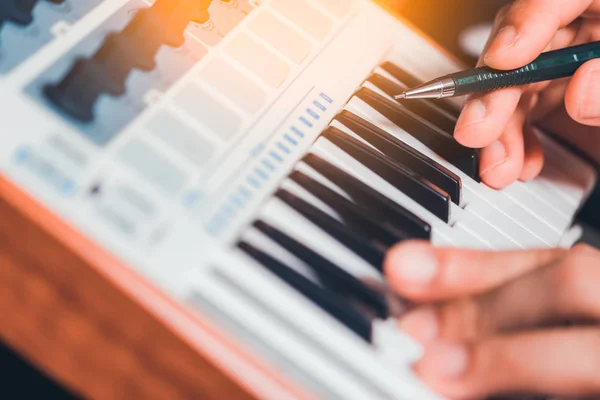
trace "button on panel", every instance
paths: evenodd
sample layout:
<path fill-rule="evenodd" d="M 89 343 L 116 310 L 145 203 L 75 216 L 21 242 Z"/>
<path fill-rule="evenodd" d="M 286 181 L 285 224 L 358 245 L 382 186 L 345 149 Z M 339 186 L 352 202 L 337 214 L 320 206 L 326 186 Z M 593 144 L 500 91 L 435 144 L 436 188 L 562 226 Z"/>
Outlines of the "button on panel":
<path fill-rule="evenodd" d="M 252 21 L 249 26 L 250 31 L 256 34 L 280 52 L 290 61 L 296 64 L 301 64 L 308 56 L 312 47 L 311 43 L 300 34 L 270 12 L 265 11 Z"/>
<path fill-rule="evenodd" d="M 146 128 L 156 137 L 197 166 L 202 167 L 210 158 L 214 150 L 214 145 L 201 137 L 199 133 L 195 131 L 190 127 L 186 125 L 169 112 L 163 111 L 155 116 L 146 124 Z"/>
<path fill-rule="evenodd" d="M 269 85 L 275 88 L 279 87 L 288 77 L 290 73 L 290 69 L 288 65 L 280 59 L 272 52 L 252 38 L 245 34 L 239 34 L 228 46 L 225 51 L 233 58 L 244 66 Z"/>
<path fill-rule="evenodd" d="M 200 87 L 194 84 L 189 84 L 179 93 L 175 96 L 174 101 L 175 105 L 183 110 L 201 124 L 209 129 L 220 139 L 224 141 L 230 140 L 239 130 L 242 123 L 242 119 L 237 113 Z"/>
<path fill-rule="evenodd" d="M 303 0 L 276 0 L 272 2 L 272 7 L 283 16 L 288 19 L 300 29 L 316 40 L 322 40 L 328 35 L 332 28 L 332 22 L 322 13 Z"/>
<path fill-rule="evenodd" d="M 174 195 L 184 186 L 186 179 L 185 175 L 165 158 L 156 152 L 146 144 L 138 140 L 133 140 L 118 151 L 117 158 L 132 168 L 146 179 L 150 181 L 162 190 L 168 195 Z"/>
<path fill-rule="evenodd" d="M 209 63 L 200 73 L 200 78 L 228 98 L 239 107 L 251 115 L 255 113 L 266 103 L 266 92 L 255 83 L 226 61 L 220 58 L 216 58 Z"/>
<path fill-rule="evenodd" d="M 347 16 L 351 10 L 353 5 L 353 0 L 318 0 L 318 3 L 322 5 L 326 10 L 336 17 L 341 19 Z"/>

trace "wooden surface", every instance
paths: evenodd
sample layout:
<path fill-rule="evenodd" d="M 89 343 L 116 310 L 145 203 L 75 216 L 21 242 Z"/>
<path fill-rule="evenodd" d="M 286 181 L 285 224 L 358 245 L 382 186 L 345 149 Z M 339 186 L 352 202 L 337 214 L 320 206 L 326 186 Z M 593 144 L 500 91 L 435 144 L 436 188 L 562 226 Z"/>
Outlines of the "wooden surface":
<path fill-rule="evenodd" d="M 18 190 L 0 175 L 0 316 L 0 339 L 50 376 L 63 384 L 77 396 L 96 399 L 225 399 L 229 400 L 254 398 L 247 389 L 219 368 L 200 351 L 171 330 L 145 305 L 125 290 L 128 281 L 119 282 L 106 273 L 114 266 L 95 256 L 90 256 L 90 243 L 81 237 L 71 240 L 76 234 L 65 225 L 58 229 L 49 229 L 61 222 L 33 200 Z M 289 393 L 302 393 L 279 379 L 280 386 Z M 381 0 L 393 11 L 398 4 L 391 0 Z M 275 373 L 266 377 L 281 378 Z M 79 241 L 87 245 L 78 246 Z"/>
<path fill-rule="evenodd" d="M 1 318 L 0 337 L 23 356 L 64 384 L 77 395 L 97 399 L 251 399 L 250 395 L 234 383 L 202 356 L 194 351 L 142 308 L 73 252 L 68 249 L 4 199 L 0 198 L 0 312 Z"/>

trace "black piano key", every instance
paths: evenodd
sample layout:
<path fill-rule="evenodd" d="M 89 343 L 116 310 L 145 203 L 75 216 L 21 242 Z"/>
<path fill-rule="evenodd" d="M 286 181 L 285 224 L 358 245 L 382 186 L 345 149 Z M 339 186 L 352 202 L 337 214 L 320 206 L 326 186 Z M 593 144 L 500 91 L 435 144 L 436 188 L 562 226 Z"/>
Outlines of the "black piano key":
<path fill-rule="evenodd" d="M 380 66 L 383 69 L 399 81 L 406 85 L 406 88 L 412 88 L 420 85 L 426 82 L 416 77 L 407 71 L 390 62 L 386 62 Z M 457 118 L 460 114 L 459 110 L 445 99 L 440 99 L 438 100 L 426 100 L 429 102 L 433 103 L 437 106 L 443 109 L 451 115 Z"/>
<path fill-rule="evenodd" d="M 330 293 L 291 268 L 257 248 L 246 242 L 242 241 L 238 245 L 239 248 L 276 276 L 294 288 L 315 304 L 365 340 L 371 343 L 372 337 L 372 326 L 371 321 L 347 304 L 343 299 L 332 293 Z"/>
<path fill-rule="evenodd" d="M 432 105 L 424 99 L 398 99 L 396 101 L 413 113 L 433 124 L 451 136 L 455 133 L 456 119 L 441 111 L 441 109 Z M 392 98 L 405 90 L 401 86 L 378 74 L 374 74 L 366 80 L 376 86 Z"/>
<path fill-rule="evenodd" d="M 357 278 L 306 246 L 265 222 L 260 220 L 253 223 L 257 229 L 308 265 L 320 279 L 324 286 L 345 298 L 356 299 L 369 308 L 373 314 L 382 319 L 387 319 L 389 315 L 389 310 L 387 300 L 384 295 L 372 289 L 364 284 Z"/>
<path fill-rule="evenodd" d="M 288 177 L 338 213 L 342 220 L 349 228 L 362 235 L 377 247 L 385 251 L 403 239 L 403 238 L 386 229 L 379 221 L 371 217 L 369 211 L 355 204 L 326 186 L 299 171 L 295 171 Z"/>
<path fill-rule="evenodd" d="M 432 182 L 450 195 L 452 201 L 456 204 L 460 204 L 462 183 L 460 177 L 430 158 L 424 155 L 404 142 L 367 121 L 344 109 L 335 119 L 355 133 L 380 151 L 401 164 L 405 165 Z"/>
<path fill-rule="evenodd" d="M 454 140 L 454 138 L 424 123 L 409 113 L 401 106 L 395 102 L 387 99 L 373 91 L 366 88 L 361 88 L 355 95 L 383 115 L 392 122 L 414 137 L 433 151 L 472 178 L 480 183 L 479 168 L 479 155 L 477 150 L 464 147 Z"/>
<path fill-rule="evenodd" d="M 388 228 L 394 230 L 406 239 L 421 239 L 430 240 L 431 236 L 431 228 L 430 224 L 420 218 L 407 209 L 367 185 L 358 179 L 325 160 L 313 154 L 309 154 L 304 157 L 302 161 L 340 188 L 357 204 L 369 209 L 370 213 L 379 217 Z"/>
<path fill-rule="evenodd" d="M 450 204 L 450 196 L 432 183 L 409 168 L 395 162 L 388 157 L 369 147 L 358 140 L 331 126 L 321 135 L 365 166 L 439 218 L 445 222 L 449 222 Z"/>
<path fill-rule="evenodd" d="M 281 189 L 276 192 L 276 196 L 307 219 L 320 228 L 343 245 L 350 251 L 354 253 L 381 272 L 383 262 L 385 255 L 385 250 L 378 248 L 366 240 L 361 236 L 350 230 L 345 225 L 321 210 L 304 200 L 285 190 Z"/>

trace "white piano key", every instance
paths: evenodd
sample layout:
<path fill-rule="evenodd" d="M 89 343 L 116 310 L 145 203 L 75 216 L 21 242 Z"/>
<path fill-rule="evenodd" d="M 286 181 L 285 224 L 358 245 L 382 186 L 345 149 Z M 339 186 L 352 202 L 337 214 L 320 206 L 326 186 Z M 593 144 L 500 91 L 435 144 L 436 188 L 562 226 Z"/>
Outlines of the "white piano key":
<path fill-rule="evenodd" d="M 450 243 L 481 247 L 489 247 L 486 243 L 476 236 L 461 227 L 454 229 L 432 214 L 419 204 L 351 157 L 326 139 L 320 138 L 315 144 L 312 150 L 313 153 L 323 158 L 356 177 L 374 189 L 395 201 L 432 225 L 433 235 L 432 241 L 436 239 L 438 235 L 444 237 L 444 243 Z"/>
<path fill-rule="evenodd" d="M 388 400 L 399 399 L 442 400 L 437 396 L 432 394 L 409 370 L 393 369 L 389 368 L 390 364 L 382 363 L 382 357 L 379 351 L 358 338 L 344 327 L 298 293 L 292 292 L 276 278 L 265 274 L 263 268 L 257 265 L 254 261 L 243 255 L 231 254 L 221 270 L 230 279 L 245 288 L 264 303 L 269 305 L 278 316 L 285 319 L 294 332 L 298 332 L 309 337 L 316 346 L 339 359 L 346 371 L 351 367 L 355 372 L 348 376 L 360 374 L 360 381 L 367 381 L 372 385 L 377 385 L 383 393 L 379 396 Z M 421 351 L 421 346 L 406 335 L 403 348 L 398 350 L 404 351 L 409 359 Z M 203 287 L 211 286 L 212 282 L 203 283 Z M 283 329 L 280 323 L 276 330 Z"/>
<path fill-rule="evenodd" d="M 341 243 L 330 236 L 320 228 L 277 198 L 272 198 L 261 211 L 260 215 L 263 220 L 277 228 L 330 260 L 344 269 L 348 272 L 357 277 L 366 278 L 372 278 L 381 281 L 382 277 L 370 264 L 349 250 Z"/>
<path fill-rule="evenodd" d="M 549 167 L 555 168 L 563 174 L 560 174 L 567 178 L 563 181 L 558 181 L 554 183 L 559 187 L 566 185 L 565 190 L 569 192 L 572 187 L 578 187 L 578 192 L 584 196 L 592 190 L 595 184 L 597 177 L 596 172 L 592 166 L 566 149 L 561 147 L 556 141 L 541 133 L 537 132 L 545 154 Z"/>
<path fill-rule="evenodd" d="M 518 204 L 513 202 L 500 192 L 495 191 L 484 185 L 474 181 L 457 168 L 439 156 L 412 136 L 394 124 L 371 107 L 358 98 L 353 98 L 345 108 L 361 116 L 443 165 L 462 178 L 463 186 L 463 197 L 468 210 L 469 203 L 480 199 L 485 201 L 491 209 L 487 214 L 488 220 L 492 225 L 498 227 L 503 234 L 521 243 L 529 243 L 537 240 L 532 240 L 527 236 L 534 235 L 543 243 L 547 245 L 559 241 L 559 235 L 546 227 L 544 223 L 532 215 Z M 515 229 L 507 230 L 499 228 L 503 226 L 507 226 L 506 221 L 501 221 L 507 217 L 514 222 L 510 224 Z M 498 212 L 492 213 L 494 209 Z M 539 229 L 540 225 L 544 227 Z"/>
<path fill-rule="evenodd" d="M 275 258 L 304 276 L 314 282 L 319 283 L 320 281 L 319 277 L 308 267 L 304 263 L 274 241 L 255 228 L 250 228 L 243 233 L 242 238 L 245 241 Z"/>
<path fill-rule="evenodd" d="M 558 234 L 560 235 L 570 224 L 570 218 L 566 217 L 561 213 L 558 213 L 555 209 L 539 199 L 524 187 L 523 182 L 516 182 L 503 190 L 502 193 L 536 216 L 546 222 L 546 224 Z"/>
<path fill-rule="evenodd" d="M 563 197 L 559 189 L 554 185 L 549 182 L 544 182 L 543 173 L 534 179 L 523 183 L 523 187 L 531 193 L 540 201 L 545 203 L 551 207 L 557 212 L 570 221 L 573 216 L 573 204 L 568 200 Z"/>

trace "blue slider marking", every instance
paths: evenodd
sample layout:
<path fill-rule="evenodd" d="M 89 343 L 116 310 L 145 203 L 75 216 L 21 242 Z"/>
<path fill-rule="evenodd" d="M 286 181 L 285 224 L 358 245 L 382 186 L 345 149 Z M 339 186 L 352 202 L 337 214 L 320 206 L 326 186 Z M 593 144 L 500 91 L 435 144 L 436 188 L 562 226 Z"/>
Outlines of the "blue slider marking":
<path fill-rule="evenodd" d="M 235 216 L 236 212 L 231 206 L 227 205 L 225 205 L 222 210 L 222 213 L 227 217 Z M 228 220 L 230 219 L 228 218 L 227 218 Z"/>
<path fill-rule="evenodd" d="M 261 179 L 265 181 L 268 180 L 269 176 L 262 170 L 257 168 L 256 167 L 255 172 Z"/>
<path fill-rule="evenodd" d="M 233 203 L 235 205 L 240 208 L 243 207 L 244 204 L 242 200 L 236 195 L 237 196 L 233 196 L 231 200 Z"/>
<path fill-rule="evenodd" d="M 261 186 L 260 182 L 259 182 L 254 178 L 250 176 L 250 177 L 247 178 L 248 183 L 249 183 L 254 187 L 257 189 L 259 189 Z"/>
<path fill-rule="evenodd" d="M 333 103 L 333 100 L 328 96 L 324 93 L 320 93 L 320 97 L 324 99 L 327 102 L 331 104 Z"/>
<path fill-rule="evenodd" d="M 244 187 L 240 187 L 239 189 L 239 193 L 245 198 L 247 199 L 251 199 L 252 198 L 252 194 L 249 190 Z"/>
<path fill-rule="evenodd" d="M 14 156 L 14 160 L 15 159 L 17 163 L 21 163 L 25 161 L 30 158 L 31 152 L 28 147 L 21 147 L 15 152 Z"/>
<path fill-rule="evenodd" d="M 305 137 L 305 134 L 295 127 L 293 126 L 290 128 L 292 132 L 298 136 L 298 137 L 303 138 Z"/>
<path fill-rule="evenodd" d="M 300 117 L 299 120 L 306 125 L 311 128 L 313 127 L 313 124 L 304 117 Z"/>
<path fill-rule="evenodd" d="M 271 157 L 278 161 L 280 163 L 282 163 L 284 161 L 283 158 L 273 151 L 270 152 Z"/>
<path fill-rule="evenodd" d="M 290 154 L 290 150 L 284 145 L 280 142 L 279 141 L 277 145 L 279 149 L 280 149 L 287 154 Z"/>
<path fill-rule="evenodd" d="M 275 171 L 275 167 L 269 161 L 263 158 L 262 163 L 267 169 L 271 171 Z"/>
<path fill-rule="evenodd" d="M 199 200 L 201 196 L 199 192 L 195 191 L 191 191 L 185 196 L 184 203 L 187 207 L 192 206 Z"/>
<path fill-rule="evenodd" d="M 75 193 L 75 186 L 74 182 L 69 179 L 64 182 L 61 189 L 62 193 L 66 194 L 67 195 L 71 195 Z"/>
<path fill-rule="evenodd" d="M 295 146 L 299 143 L 288 134 L 284 134 L 284 138 L 293 145 Z"/>
<path fill-rule="evenodd" d="M 313 103 L 314 107 L 315 106 L 322 111 L 324 112 L 328 109 L 326 107 L 316 100 Z"/>
<path fill-rule="evenodd" d="M 320 116 L 315 112 L 311 109 L 310 108 L 305 111 L 312 117 L 317 120 L 321 119 L 320 118 Z"/>

